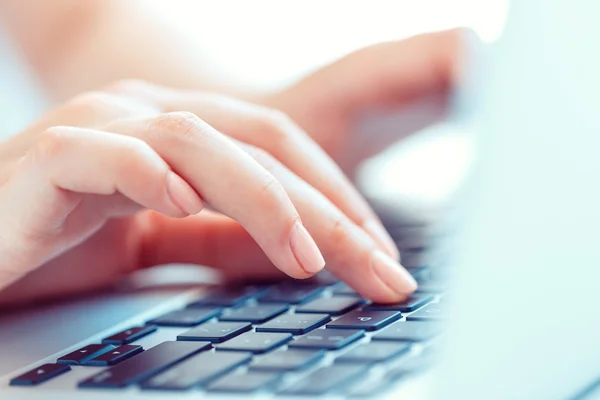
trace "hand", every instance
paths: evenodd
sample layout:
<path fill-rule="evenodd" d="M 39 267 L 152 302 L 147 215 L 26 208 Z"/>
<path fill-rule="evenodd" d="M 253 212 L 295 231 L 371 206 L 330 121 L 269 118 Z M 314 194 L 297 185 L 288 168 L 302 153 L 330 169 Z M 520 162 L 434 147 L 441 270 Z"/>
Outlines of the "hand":
<path fill-rule="evenodd" d="M 102 91 L 82 95 L 52 111 L 26 131 L 0 144 L 0 290 L 0 302 L 21 302 L 71 294 L 104 287 L 133 270 L 171 262 L 194 263 L 219 268 L 228 278 L 273 276 L 277 268 L 295 278 L 307 278 L 323 268 L 325 258 L 329 270 L 365 296 L 377 301 L 399 301 L 413 291 L 417 284 L 395 260 L 399 254 L 375 215 L 329 157 L 297 126 L 282 113 L 229 98 L 203 93 L 177 91 L 140 82 L 123 82 Z M 202 211 L 203 206 L 218 212 Z"/>
<path fill-rule="evenodd" d="M 363 146 L 356 155 L 350 136 L 360 116 L 370 111 L 399 109 L 427 96 L 446 95 L 458 79 L 464 38 L 472 33 L 464 29 L 455 29 L 412 37 L 401 41 L 379 44 L 359 50 L 317 71 L 289 88 L 265 97 L 258 101 L 268 106 L 282 110 L 304 128 L 322 148 L 349 172 L 363 159 L 373 155 L 399 138 L 393 135 L 382 135 L 383 140 L 369 141 L 369 146 Z"/>

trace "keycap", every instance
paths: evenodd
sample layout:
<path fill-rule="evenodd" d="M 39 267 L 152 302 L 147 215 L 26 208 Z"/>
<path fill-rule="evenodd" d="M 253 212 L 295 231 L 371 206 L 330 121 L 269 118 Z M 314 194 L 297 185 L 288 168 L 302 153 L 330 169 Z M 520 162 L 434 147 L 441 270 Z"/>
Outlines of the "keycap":
<path fill-rule="evenodd" d="M 387 361 L 397 357 L 408 352 L 411 347 L 411 343 L 387 342 L 372 342 L 355 347 L 348 352 L 342 355 L 335 360 L 336 363 L 360 363 L 367 364 Z"/>
<path fill-rule="evenodd" d="M 372 303 L 362 308 L 368 310 L 394 310 L 404 312 L 411 312 L 415 310 L 432 301 L 434 297 L 432 295 L 422 294 L 412 294 L 408 299 L 403 302 L 399 303 L 388 304 L 384 304 Z"/>
<path fill-rule="evenodd" d="M 320 395 L 342 387 L 347 383 L 352 382 L 365 372 L 365 368 L 363 365 L 355 364 L 335 364 L 314 371 L 310 374 L 288 388 L 280 392 L 280 394 L 289 395 Z"/>
<path fill-rule="evenodd" d="M 440 321 L 449 317 L 440 303 L 432 303 L 411 314 L 407 316 L 407 321 Z"/>
<path fill-rule="evenodd" d="M 78 386 L 83 388 L 92 387 L 122 387 L 143 381 L 181 361 L 211 347 L 210 342 L 176 342 L 168 341 L 159 344 L 121 363 L 104 370 L 80 382 Z"/>
<path fill-rule="evenodd" d="M 360 297 L 360 295 L 353 289 L 345 283 L 341 282 L 340 282 L 333 287 L 333 294 L 336 295 L 349 295 L 356 296 Z"/>
<path fill-rule="evenodd" d="M 331 320 L 328 314 L 283 314 L 255 328 L 257 332 L 279 332 L 290 333 L 294 335 L 298 335 L 306 333 L 323 325 Z"/>
<path fill-rule="evenodd" d="M 335 296 L 328 298 L 318 298 L 295 308 L 297 313 L 323 313 L 333 315 L 341 315 L 359 306 L 364 303 L 364 300 L 358 297 L 350 296 Z"/>
<path fill-rule="evenodd" d="M 260 293 L 262 291 L 255 287 L 232 287 L 230 288 L 221 288 L 213 290 L 204 297 L 189 304 L 188 307 L 197 307 L 214 306 L 233 307 L 242 304 Z"/>
<path fill-rule="evenodd" d="M 207 341 L 215 343 L 221 343 L 250 330 L 253 326 L 249 323 L 245 322 L 217 322 L 213 323 L 207 323 L 200 325 L 177 336 L 177 341 Z"/>
<path fill-rule="evenodd" d="M 195 326 L 207 321 L 219 315 L 221 312 L 221 308 L 205 307 L 199 307 L 197 308 L 191 308 L 171 312 L 149 321 L 149 323 L 155 324 L 161 326 Z"/>
<path fill-rule="evenodd" d="M 9 385 L 16 386 L 29 386 L 36 385 L 55 377 L 68 371 L 72 368 L 67 364 L 45 364 L 34 369 L 11 380 Z"/>
<path fill-rule="evenodd" d="M 145 326 L 142 326 L 130 328 L 114 335 L 108 337 L 102 340 L 102 343 L 107 344 L 119 345 L 126 344 L 130 343 L 156 331 L 157 326 L 153 325 L 149 325 Z"/>
<path fill-rule="evenodd" d="M 327 324 L 327 328 L 346 329 L 363 329 L 368 331 L 372 331 L 380 329 L 401 318 L 401 313 L 396 311 L 379 311 L 357 310 L 358 311 L 353 311 L 345 315 L 334 321 Z"/>
<path fill-rule="evenodd" d="M 97 356 L 97 357 L 87 360 L 82 364 L 92 366 L 105 366 L 114 365 L 119 363 L 143 351 L 143 347 L 138 345 L 122 345 L 113 350 Z"/>
<path fill-rule="evenodd" d="M 364 330 L 350 330 L 318 329 L 308 334 L 289 343 L 289 348 L 302 348 L 319 349 L 334 350 L 342 348 L 359 339 L 364 337 Z"/>
<path fill-rule="evenodd" d="M 149 389 L 172 390 L 185 390 L 195 386 L 201 386 L 218 377 L 229 372 L 242 365 L 250 362 L 252 357 L 249 353 L 205 352 L 192 357 L 161 373 L 142 383 L 142 389 Z"/>
<path fill-rule="evenodd" d="M 84 363 L 85 361 L 95 357 L 116 348 L 116 347 L 112 345 L 100 344 L 91 344 L 82 348 L 72 352 L 58 359 L 57 363 L 61 364 L 80 365 Z"/>
<path fill-rule="evenodd" d="M 372 336 L 372 340 L 395 341 L 406 341 L 417 342 L 429 340 L 441 333 L 441 326 L 433 323 L 415 321 L 413 322 L 409 321 L 405 322 L 400 321 L 395 323 Z"/>
<path fill-rule="evenodd" d="M 313 284 L 289 283 L 284 283 L 272 287 L 266 291 L 264 295 L 259 298 L 259 302 L 271 302 L 280 303 L 301 304 L 318 296 L 325 290 L 324 286 Z"/>
<path fill-rule="evenodd" d="M 309 351 L 311 350 L 300 350 L 288 349 L 286 350 L 279 350 L 266 355 L 254 364 L 250 366 L 250 370 L 271 371 L 298 371 L 310 367 L 323 358 L 326 353 L 325 350 Z"/>
<path fill-rule="evenodd" d="M 250 371 L 240 374 L 231 374 L 219 379 L 208 386 L 208 392 L 224 392 L 247 393 L 255 392 L 259 390 L 268 388 L 274 385 L 279 381 L 280 377 L 278 373 Z"/>
<path fill-rule="evenodd" d="M 289 309 L 289 305 L 275 304 L 254 304 L 227 310 L 218 318 L 222 321 L 247 322 L 258 324 L 268 321 L 268 320 L 285 312 Z"/>
<path fill-rule="evenodd" d="M 292 339 L 292 335 L 287 333 L 269 333 L 247 332 L 224 343 L 215 346 L 218 351 L 243 351 L 255 353 L 265 353 L 285 344 Z"/>

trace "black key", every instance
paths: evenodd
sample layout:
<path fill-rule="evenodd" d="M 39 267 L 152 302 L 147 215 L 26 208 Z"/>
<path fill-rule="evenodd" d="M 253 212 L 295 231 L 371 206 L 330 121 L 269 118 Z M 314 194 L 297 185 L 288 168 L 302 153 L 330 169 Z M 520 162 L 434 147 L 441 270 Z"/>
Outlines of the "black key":
<path fill-rule="evenodd" d="M 271 371 L 298 371 L 310 367 L 323 358 L 326 353 L 324 350 L 315 351 L 287 349 L 285 350 L 273 352 L 263 357 L 256 363 L 250 366 L 250 370 Z"/>
<path fill-rule="evenodd" d="M 102 340 L 102 343 L 107 344 L 119 345 L 126 344 L 130 343 L 156 331 L 157 327 L 154 325 L 146 325 L 148 326 L 133 327 L 106 338 Z"/>
<path fill-rule="evenodd" d="M 253 326 L 249 323 L 245 322 L 218 322 L 214 323 L 208 323 L 200 325 L 177 336 L 177 341 L 207 341 L 215 343 L 221 343 L 250 330 Z"/>
<path fill-rule="evenodd" d="M 232 288 L 221 288 L 213 290 L 204 297 L 188 305 L 188 307 L 218 306 L 229 307 L 233 307 L 242 304 L 260 293 L 262 291 L 254 287 L 234 287 Z"/>
<path fill-rule="evenodd" d="M 288 303 L 293 304 L 300 304 L 310 300 L 320 295 L 326 287 L 314 284 L 288 283 L 284 283 L 272 287 L 258 300 L 261 302 Z"/>
<path fill-rule="evenodd" d="M 141 385 L 143 389 L 174 390 L 184 390 L 196 386 L 201 386 L 218 377 L 229 372 L 242 365 L 250 362 L 252 356 L 247 353 L 221 353 L 205 352 L 190 358 L 160 374 L 146 381 Z"/>
<path fill-rule="evenodd" d="M 368 331 L 372 331 L 380 329 L 401 318 L 401 313 L 394 311 L 376 311 L 358 310 L 349 313 L 334 321 L 328 324 L 327 323 L 327 328 L 346 329 L 364 329 Z"/>
<path fill-rule="evenodd" d="M 411 343 L 381 342 L 373 342 L 361 345 L 354 348 L 339 357 L 334 361 L 337 363 L 360 363 L 367 364 L 387 361 L 397 357 L 408 352 L 411 347 Z"/>
<path fill-rule="evenodd" d="M 322 329 L 318 329 L 289 343 L 289 348 L 302 348 L 319 349 L 336 350 L 342 348 L 364 336 L 364 330 L 344 330 Z"/>
<path fill-rule="evenodd" d="M 255 328 L 257 332 L 279 332 L 290 333 L 294 335 L 298 335 L 306 333 L 323 325 L 331 320 L 328 314 L 283 314 Z"/>
<path fill-rule="evenodd" d="M 354 381 L 360 375 L 364 373 L 365 369 L 364 365 L 350 364 L 334 364 L 334 365 L 318 369 L 290 387 L 280 392 L 281 394 L 290 395 L 318 395 L 326 393 L 343 386 L 347 383 Z"/>
<path fill-rule="evenodd" d="M 10 385 L 15 386 L 29 386 L 36 385 L 55 377 L 70 370 L 72 368 L 67 364 L 45 364 L 17 377 L 10 380 Z"/>
<path fill-rule="evenodd" d="M 381 304 L 373 303 L 368 305 L 363 308 L 366 310 L 394 310 L 404 312 L 412 312 L 433 300 L 434 297 L 432 295 L 422 294 L 413 294 L 405 301 L 400 303 L 386 304 Z"/>
<path fill-rule="evenodd" d="M 195 326 L 207 321 L 219 315 L 221 312 L 221 308 L 205 307 L 200 307 L 196 308 L 192 308 L 170 312 L 148 322 L 154 324 L 161 326 Z"/>
<path fill-rule="evenodd" d="M 273 304 L 253 304 L 234 309 L 227 310 L 218 318 L 222 321 L 230 321 L 249 322 L 255 324 L 263 323 L 285 312 L 289 309 L 289 305 Z"/>
<path fill-rule="evenodd" d="M 57 363 L 61 364 L 80 365 L 86 361 L 116 348 L 116 347 L 112 345 L 100 344 L 92 344 L 70 353 L 58 359 Z"/>
<path fill-rule="evenodd" d="M 330 286 L 336 284 L 340 281 L 328 271 L 327 270 L 323 270 L 311 278 L 310 280 L 321 286 Z"/>
<path fill-rule="evenodd" d="M 280 377 L 278 373 L 250 371 L 242 374 L 232 374 L 219 379 L 208 387 L 208 392 L 225 392 L 246 393 L 250 393 L 273 386 L 279 381 Z"/>
<path fill-rule="evenodd" d="M 336 295 L 349 295 L 356 296 L 360 297 L 360 295 L 353 289 L 345 283 L 341 282 L 337 284 L 336 284 L 333 289 L 333 293 Z"/>
<path fill-rule="evenodd" d="M 364 300 L 358 297 L 350 296 L 336 296 L 328 298 L 318 298 L 296 308 L 296 313 L 323 313 L 333 315 L 341 315 L 359 306 L 364 303 Z"/>
<path fill-rule="evenodd" d="M 91 359 L 84 362 L 84 365 L 93 366 L 105 366 L 114 365 L 119 363 L 143 351 L 143 347 L 138 345 L 122 345 L 122 346 Z"/>
<path fill-rule="evenodd" d="M 211 347 L 211 344 L 207 342 L 177 342 L 167 341 L 145 351 L 115 366 L 109 368 L 79 383 L 78 387 L 122 387 L 143 381 L 181 361 Z"/>
<path fill-rule="evenodd" d="M 247 332 L 224 343 L 215 346 L 217 350 L 230 351 L 243 351 L 255 353 L 265 353 L 269 351 L 285 344 L 292 339 L 292 335 L 287 333 L 267 333 Z"/>
<path fill-rule="evenodd" d="M 401 341 L 407 341 L 416 342 L 429 340 L 441 333 L 441 327 L 437 324 L 416 321 L 412 322 L 408 322 L 398 322 L 393 324 L 389 327 L 374 335 L 371 339 L 376 340 Z"/>
<path fill-rule="evenodd" d="M 446 312 L 444 307 L 439 303 L 432 303 L 411 314 L 407 316 L 407 321 L 438 321 L 445 320 L 448 316 Z"/>

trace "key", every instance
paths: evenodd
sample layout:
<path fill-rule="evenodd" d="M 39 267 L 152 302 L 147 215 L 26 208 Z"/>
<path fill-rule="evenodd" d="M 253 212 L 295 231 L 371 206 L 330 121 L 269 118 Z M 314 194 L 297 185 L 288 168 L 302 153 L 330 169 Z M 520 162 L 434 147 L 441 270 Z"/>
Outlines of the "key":
<path fill-rule="evenodd" d="M 289 303 L 292 304 L 300 304 L 310 300 L 320 295 L 324 290 L 324 286 L 320 286 L 315 284 L 284 283 L 272 287 L 258 300 L 261 302 Z"/>
<path fill-rule="evenodd" d="M 280 377 L 278 373 L 250 371 L 242 374 L 232 374 L 219 379 L 212 384 L 208 386 L 208 392 L 225 392 L 250 393 L 273 386 L 279 381 Z"/>
<path fill-rule="evenodd" d="M 196 301 L 189 304 L 188 307 L 197 307 L 214 306 L 233 307 L 239 305 L 258 295 L 262 291 L 254 287 L 235 287 L 231 288 L 221 288 L 213 290 L 204 297 Z"/>
<path fill-rule="evenodd" d="M 368 331 L 372 331 L 380 329 L 401 318 L 401 313 L 394 311 L 376 311 L 358 310 L 349 313 L 334 321 L 327 324 L 327 328 L 346 329 L 363 329 Z"/>
<path fill-rule="evenodd" d="M 422 294 L 413 294 L 405 301 L 400 303 L 388 304 L 384 304 L 372 303 L 364 307 L 363 309 L 368 310 L 394 310 L 404 312 L 412 312 L 433 300 L 434 297 L 432 295 Z"/>
<path fill-rule="evenodd" d="M 170 312 L 148 322 L 154 324 L 161 326 L 195 326 L 207 321 L 219 315 L 221 312 L 221 308 L 205 307 L 200 307 L 196 308 L 192 308 Z"/>
<path fill-rule="evenodd" d="M 441 333 L 441 327 L 437 324 L 425 322 L 396 322 L 389 327 L 376 334 L 372 338 L 372 340 L 404 341 L 417 342 L 429 340 Z"/>
<path fill-rule="evenodd" d="M 172 390 L 184 390 L 189 389 L 195 386 L 201 386 L 214 379 L 233 370 L 238 367 L 251 361 L 252 356 L 248 353 L 206 352 L 199 354 L 184 361 L 162 373 L 142 383 L 142 389 L 149 389 Z"/>
<path fill-rule="evenodd" d="M 148 326 L 143 326 L 131 328 L 128 329 L 106 338 L 102 340 L 102 343 L 107 344 L 119 345 L 126 344 L 130 343 L 156 331 L 157 326 L 153 325 L 146 325 Z"/>
<path fill-rule="evenodd" d="M 215 346 L 217 350 L 228 351 L 243 351 L 255 353 L 265 353 L 269 351 L 285 344 L 292 339 L 292 335 L 287 333 L 267 333 L 247 332 L 224 343 Z"/>
<path fill-rule="evenodd" d="M 222 321 L 247 322 L 255 324 L 263 323 L 285 312 L 289 309 L 289 305 L 273 304 L 253 304 L 234 309 L 227 310 L 218 318 Z"/>
<path fill-rule="evenodd" d="M 419 282 L 417 289 L 417 293 L 444 293 L 447 289 L 447 284 L 442 281 L 430 280 L 432 281 L 427 281 Z"/>
<path fill-rule="evenodd" d="M 311 301 L 296 308 L 296 313 L 323 313 L 333 315 L 341 315 L 359 306 L 364 303 L 364 300 L 358 297 L 350 296 L 335 296 L 328 298 L 319 298 Z"/>
<path fill-rule="evenodd" d="M 78 386 L 83 388 L 92 387 L 123 387 L 143 381 L 181 361 L 211 347 L 210 342 L 176 342 L 168 341 L 160 344 L 116 365 L 102 371 L 80 382 Z"/>
<path fill-rule="evenodd" d="M 360 297 L 360 295 L 353 289 L 345 283 L 341 282 L 337 284 L 336 284 L 333 289 L 333 294 L 336 295 L 350 295 Z"/>
<path fill-rule="evenodd" d="M 329 316 L 325 314 L 283 314 L 255 328 L 257 332 L 279 332 L 290 333 L 294 335 L 298 335 L 306 333 L 323 325 L 331 320 Z"/>
<path fill-rule="evenodd" d="M 440 303 L 432 303 L 413 313 L 407 316 L 407 321 L 440 321 L 445 319 L 448 317 L 444 309 Z"/>
<path fill-rule="evenodd" d="M 382 342 L 373 342 L 361 345 L 352 349 L 348 352 L 342 355 L 335 360 L 336 363 L 355 363 L 370 364 L 378 362 L 382 362 L 390 360 L 408 352 L 411 347 L 410 343 Z"/>
<path fill-rule="evenodd" d="M 325 350 L 312 351 L 308 350 L 300 350 L 288 349 L 286 350 L 276 351 L 269 354 L 260 359 L 258 362 L 250 366 L 250 370 L 269 371 L 297 371 L 305 369 L 313 365 L 322 359 L 326 353 Z"/>
<path fill-rule="evenodd" d="M 17 377 L 12 379 L 9 385 L 16 386 L 28 386 L 37 385 L 52 378 L 71 370 L 70 364 L 45 364 Z"/>
<path fill-rule="evenodd" d="M 253 326 L 249 323 L 245 322 L 217 322 L 213 323 L 206 323 L 187 331 L 177 336 L 177 341 L 207 341 L 215 343 L 221 343 L 250 330 Z"/>
<path fill-rule="evenodd" d="M 86 361 L 82 364 L 89 366 L 105 366 L 114 365 L 119 363 L 143 351 L 143 347 L 138 345 L 123 345 L 115 349 L 104 353 Z"/>
<path fill-rule="evenodd" d="M 115 346 L 103 344 L 91 344 L 80 349 L 70 353 L 58 359 L 57 363 L 61 364 L 80 365 L 86 361 L 102 354 L 116 348 Z"/>
<path fill-rule="evenodd" d="M 342 348 L 364 336 L 364 330 L 349 330 L 318 329 L 289 343 L 289 348 L 301 348 L 336 350 Z"/>
<path fill-rule="evenodd" d="M 342 387 L 347 383 L 351 382 L 358 378 L 365 370 L 364 365 L 352 364 L 335 364 L 314 371 L 310 374 L 288 388 L 278 393 L 288 395 L 320 395 L 338 388 Z"/>

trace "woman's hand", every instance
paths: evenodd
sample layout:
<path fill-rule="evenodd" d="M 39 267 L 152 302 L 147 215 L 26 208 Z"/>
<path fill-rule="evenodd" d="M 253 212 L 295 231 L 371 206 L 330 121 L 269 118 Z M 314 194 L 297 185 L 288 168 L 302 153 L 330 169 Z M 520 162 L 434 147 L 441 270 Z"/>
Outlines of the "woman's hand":
<path fill-rule="evenodd" d="M 401 109 L 429 96 L 447 96 L 459 77 L 466 40 L 476 35 L 465 28 L 419 35 L 400 41 L 379 44 L 361 49 L 317 71 L 288 88 L 257 100 L 261 103 L 283 111 L 307 131 L 311 136 L 332 158 L 350 171 L 362 160 L 382 150 L 400 137 L 396 134 L 383 134 L 376 140 L 368 140 L 369 145 L 357 149 L 351 138 L 359 118 L 369 112 Z"/>
<path fill-rule="evenodd" d="M 402 300 L 416 288 L 416 282 L 397 262 L 398 251 L 373 212 L 323 150 L 284 114 L 260 106 L 206 93 L 177 91 L 140 82 L 121 82 L 102 91 L 84 94 L 49 112 L 28 130 L 0 144 L 0 288 L 1 302 L 20 302 L 70 294 L 103 287 L 133 270 L 171 262 L 196 263 L 218 268 L 229 278 L 273 276 L 276 267 L 293 278 L 307 278 L 322 269 L 327 261 L 327 268 L 365 296 L 383 302 Z M 207 206 L 218 212 L 200 211 Z"/>

